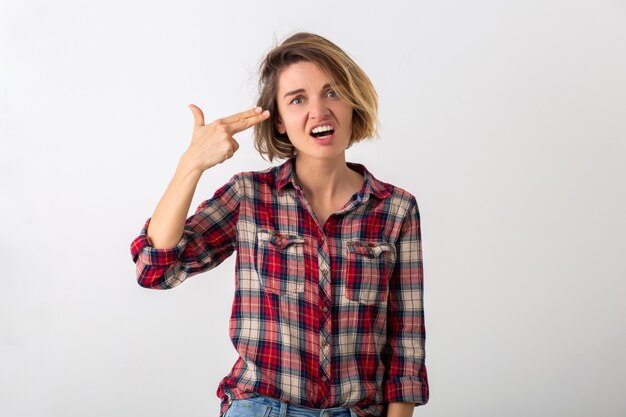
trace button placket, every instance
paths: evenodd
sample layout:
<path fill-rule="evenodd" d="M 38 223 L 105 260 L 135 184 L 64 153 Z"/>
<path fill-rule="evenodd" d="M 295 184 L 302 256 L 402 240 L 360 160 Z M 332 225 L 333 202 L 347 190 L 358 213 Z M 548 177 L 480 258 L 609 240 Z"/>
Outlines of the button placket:
<path fill-rule="evenodd" d="M 326 339 L 322 339 L 321 344 L 322 349 L 325 350 L 329 349 L 329 343 Z"/>
<path fill-rule="evenodd" d="M 319 303 L 321 311 L 319 318 L 319 338 L 320 342 L 319 353 L 319 362 L 321 379 L 324 383 L 328 381 L 328 375 L 331 375 L 331 361 L 329 342 L 332 333 L 330 309 L 332 301 L 331 274 L 330 267 L 330 256 L 327 242 L 320 236 L 318 242 L 318 259 L 319 281 Z M 320 392 L 325 395 L 328 393 L 329 387 L 323 387 Z"/>

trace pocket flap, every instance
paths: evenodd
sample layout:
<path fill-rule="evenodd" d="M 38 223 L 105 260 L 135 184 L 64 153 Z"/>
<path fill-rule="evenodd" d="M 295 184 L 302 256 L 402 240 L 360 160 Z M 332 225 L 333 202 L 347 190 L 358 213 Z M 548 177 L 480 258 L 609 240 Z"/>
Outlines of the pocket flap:
<path fill-rule="evenodd" d="M 305 243 L 304 237 L 298 235 L 286 233 L 281 233 L 273 230 L 267 229 L 261 229 L 258 233 L 258 237 L 259 241 L 266 241 L 274 246 L 279 249 L 283 249 L 294 243 Z"/>
<path fill-rule="evenodd" d="M 385 242 L 359 241 L 353 240 L 355 241 L 347 241 L 347 248 L 349 252 L 358 254 L 366 256 L 370 258 L 375 258 L 380 256 L 384 252 L 388 252 L 393 251 L 389 243 Z"/>

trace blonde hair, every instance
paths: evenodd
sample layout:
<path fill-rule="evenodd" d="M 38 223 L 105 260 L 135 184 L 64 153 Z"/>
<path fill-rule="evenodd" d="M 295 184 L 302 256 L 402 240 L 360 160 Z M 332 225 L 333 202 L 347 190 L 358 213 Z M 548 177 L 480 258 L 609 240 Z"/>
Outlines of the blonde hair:
<path fill-rule="evenodd" d="M 255 148 L 262 156 L 267 155 L 271 163 L 274 158 L 285 159 L 295 156 L 296 152 L 287 135 L 279 133 L 274 126 L 279 116 L 276 98 L 278 90 L 278 82 L 281 72 L 290 65 L 297 62 L 306 61 L 316 64 L 327 77 L 340 98 L 353 107 L 352 134 L 346 149 L 366 138 L 378 136 L 377 126 L 378 120 L 378 97 L 372 82 L 362 69 L 338 46 L 321 36 L 306 32 L 299 32 L 290 36 L 279 45 L 272 48 L 263 58 L 260 66 L 259 91 L 257 106 L 270 110 L 270 117 L 254 126 Z"/>

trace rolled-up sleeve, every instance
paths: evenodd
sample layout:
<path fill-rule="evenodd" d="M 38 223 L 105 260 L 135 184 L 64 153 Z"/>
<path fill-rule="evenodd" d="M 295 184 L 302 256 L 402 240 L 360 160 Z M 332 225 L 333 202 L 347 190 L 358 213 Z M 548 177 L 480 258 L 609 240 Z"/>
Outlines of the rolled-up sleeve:
<path fill-rule="evenodd" d="M 198 207 L 194 215 L 187 218 L 181 239 L 175 247 L 159 249 L 153 247 L 147 234 L 150 218 L 145 223 L 138 237 L 134 239 L 130 246 L 132 258 L 136 265 L 136 275 L 139 285 L 146 288 L 167 289 L 175 287 L 191 276 L 212 269 L 220 264 L 235 251 L 237 242 L 237 223 L 241 196 L 238 175 L 234 175 L 229 181 L 217 190 L 211 198 L 202 202 Z"/>
<path fill-rule="evenodd" d="M 415 197 L 412 197 L 406 215 L 403 220 L 399 237 L 396 243 L 396 263 L 389 284 L 387 327 L 387 341 L 382 357 L 385 368 L 385 376 L 383 382 L 384 403 L 397 402 L 412 402 L 416 405 L 426 404 L 429 397 L 429 391 L 425 360 L 425 330 L 423 304 L 423 267 L 419 209 Z"/>

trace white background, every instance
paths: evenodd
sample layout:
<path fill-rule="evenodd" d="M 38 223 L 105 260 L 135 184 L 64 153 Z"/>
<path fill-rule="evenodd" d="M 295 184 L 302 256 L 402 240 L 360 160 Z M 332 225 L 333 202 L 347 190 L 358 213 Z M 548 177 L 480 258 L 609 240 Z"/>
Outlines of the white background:
<path fill-rule="evenodd" d="M 139 288 L 128 247 L 154 209 L 191 137 L 193 117 L 187 105 L 193 103 L 203 108 L 207 121 L 250 108 L 255 103 L 258 62 L 266 51 L 294 31 L 307 30 L 327 37 L 348 52 L 370 76 L 380 95 L 381 137 L 347 150 L 347 160 L 364 163 L 377 178 L 407 189 L 416 196 L 421 212 L 425 279 L 426 360 L 431 392 L 429 404 L 414 410 L 420 416 L 625 416 L 626 334 L 626 3 L 615 0 L 376 2 L 75 1 L 1 0 L 0 5 L 0 416 L 218 416 L 217 382 L 229 372 L 237 357 L 227 332 L 234 287 L 234 255 L 211 272 L 193 278 L 171 292 Z M 241 147 L 233 158 L 203 174 L 191 210 L 237 172 L 271 166 L 253 150 L 251 130 L 235 136 Z"/>

